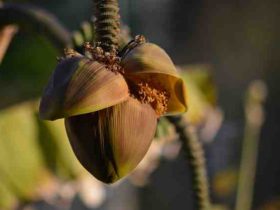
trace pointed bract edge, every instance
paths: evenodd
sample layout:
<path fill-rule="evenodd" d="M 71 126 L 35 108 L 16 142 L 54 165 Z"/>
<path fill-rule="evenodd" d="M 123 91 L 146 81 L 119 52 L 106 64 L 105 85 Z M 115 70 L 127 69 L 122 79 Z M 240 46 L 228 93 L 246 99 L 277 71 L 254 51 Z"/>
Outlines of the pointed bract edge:
<path fill-rule="evenodd" d="M 121 64 L 123 67 L 126 73 L 130 74 L 137 73 L 158 73 L 170 75 L 177 77 L 179 77 L 178 73 L 174 64 L 169 56 L 163 49 L 156 45 L 151 43 L 146 43 L 141 45 L 140 45 L 130 51 L 122 60 Z"/>
<path fill-rule="evenodd" d="M 107 183 L 113 183 L 130 173 L 144 157 L 151 143 L 155 133 L 157 121 L 157 117 L 150 105 L 141 103 L 135 99 L 129 98 L 127 101 L 112 107 L 93 113 L 66 118 L 65 123 L 68 136 L 74 152 L 81 163 L 91 174 L 101 181 Z"/>
<path fill-rule="evenodd" d="M 186 86 L 184 82 L 180 77 L 176 77 L 171 75 L 158 73 L 154 73 L 142 72 L 144 73 L 140 73 L 128 74 L 125 76 L 135 83 L 143 82 L 147 82 L 149 84 L 154 87 L 160 87 L 160 89 L 164 89 L 168 93 L 169 97 L 167 107 L 167 112 L 163 115 L 175 115 L 183 113 L 187 111 L 188 109 L 188 101 L 187 90 Z"/>
<path fill-rule="evenodd" d="M 109 70 L 103 65 L 95 61 L 90 60 L 84 57 L 73 57 L 61 61 L 56 68 L 50 79 L 42 97 L 39 110 L 40 116 L 43 119 L 53 120 L 66 117 L 93 112 L 109 107 L 122 102 L 129 98 L 129 94 L 128 87 L 122 75 Z"/>

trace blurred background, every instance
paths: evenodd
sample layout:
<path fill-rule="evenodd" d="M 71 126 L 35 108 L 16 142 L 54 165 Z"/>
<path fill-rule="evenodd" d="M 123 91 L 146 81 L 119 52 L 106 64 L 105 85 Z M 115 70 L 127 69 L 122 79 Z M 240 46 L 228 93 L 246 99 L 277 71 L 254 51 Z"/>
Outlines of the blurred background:
<path fill-rule="evenodd" d="M 242 159 L 242 152 L 249 154 L 251 146 L 245 148 L 247 118 L 246 99 L 248 88 L 253 81 L 258 80 L 264 90 L 267 86 L 267 98 L 261 109 L 264 115 L 259 121 L 263 121 L 263 125 L 258 127 L 257 135 L 252 139 L 255 150 L 252 154 L 257 160 L 256 169 L 253 162 L 242 170 L 255 170 L 256 175 L 251 188 L 253 197 L 251 209 L 264 210 L 280 210 L 280 140 L 280 100 L 279 96 L 280 88 L 280 31 L 279 24 L 280 5 L 278 0 L 231 1 L 213 0 L 143 0 L 139 1 L 127 0 L 120 0 L 122 21 L 129 29 L 132 35 L 142 34 L 151 42 L 158 44 L 166 50 L 183 74 L 190 94 L 190 106 L 189 121 L 199 128 L 199 135 L 205 149 L 206 154 L 211 196 L 216 209 L 234 209 L 238 195 L 238 176 Z M 65 134 L 62 121 L 48 122 L 39 120 L 37 113 L 38 101 L 45 85 L 56 64 L 61 51 L 42 33 L 38 33 L 26 22 L 23 28 L 19 27 L 7 50 L 0 66 L 0 209 L 58 209 L 85 210 L 89 209 L 108 210 L 171 210 L 196 209 L 190 169 L 172 127 L 163 121 L 159 127 L 158 134 L 146 158 L 132 175 L 112 186 L 103 185 L 88 174 L 79 164 L 72 152 Z M 91 1 L 57 0 L 26 0 L 8 1 L 4 3 L 14 3 L 35 5 L 52 13 L 63 26 L 71 32 L 79 29 L 82 23 L 91 19 L 93 5 Z"/>

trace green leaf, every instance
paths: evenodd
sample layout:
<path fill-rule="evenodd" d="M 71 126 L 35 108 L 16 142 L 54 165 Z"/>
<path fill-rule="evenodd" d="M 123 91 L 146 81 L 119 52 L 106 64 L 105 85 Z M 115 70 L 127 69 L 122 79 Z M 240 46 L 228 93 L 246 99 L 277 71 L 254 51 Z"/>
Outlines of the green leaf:
<path fill-rule="evenodd" d="M 40 151 L 40 147 L 37 140 L 38 136 L 38 128 L 36 123 L 32 104 L 26 102 L 25 104 L 19 105 L 6 109 L 0 111 L 0 181 L 5 183 L 10 191 L 22 199 L 30 199 L 34 194 L 37 188 L 45 179 L 47 177 L 41 152 Z M 0 200 L 2 197 L 0 194 Z"/>

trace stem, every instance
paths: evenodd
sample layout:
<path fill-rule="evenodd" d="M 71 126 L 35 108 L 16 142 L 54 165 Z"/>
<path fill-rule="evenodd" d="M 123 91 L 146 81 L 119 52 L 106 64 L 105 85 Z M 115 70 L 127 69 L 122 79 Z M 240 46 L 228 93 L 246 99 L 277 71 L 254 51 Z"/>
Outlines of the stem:
<path fill-rule="evenodd" d="M 28 32 L 33 32 L 40 33 L 48 38 L 51 42 L 55 46 L 62 51 L 66 47 L 71 47 L 71 35 L 63 26 L 59 24 L 58 20 L 51 14 L 41 9 L 34 7 L 29 7 L 25 5 L 22 5 L 14 3 L 2 3 L 0 6 L 0 28 L 7 25 L 13 24 L 18 25 L 20 29 L 24 29 Z"/>
<path fill-rule="evenodd" d="M 119 45 L 120 35 L 120 22 L 119 7 L 118 0 L 94 0 L 95 6 L 95 10 L 96 14 L 95 15 L 96 19 L 95 24 L 96 36 L 97 36 L 95 41 L 99 42 L 101 47 L 106 51 L 110 51 L 114 49 L 118 49 Z"/>
<path fill-rule="evenodd" d="M 260 136 L 261 129 L 264 121 L 264 109 L 263 104 L 265 100 L 266 96 L 266 85 L 259 81 L 254 81 L 250 86 L 247 95 L 245 106 L 246 123 L 245 125 L 244 138 L 242 148 L 241 160 L 239 174 L 239 179 L 237 189 L 236 203 L 235 210 L 251 210 L 252 206 L 254 187 L 258 153 L 258 148 Z"/>
<path fill-rule="evenodd" d="M 204 154 L 204 151 L 201 144 L 198 139 L 197 133 L 195 127 L 189 125 L 185 122 L 183 117 L 168 117 L 168 120 L 173 123 L 177 132 L 180 136 L 180 140 L 181 140 L 183 144 L 183 148 L 187 155 L 190 164 L 192 169 L 194 188 L 196 198 L 197 202 L 197 209 L 202 210 L 208 210 L 211 208 L 211 204 L 209 196 L 209 187 L 206 166 Z"/>

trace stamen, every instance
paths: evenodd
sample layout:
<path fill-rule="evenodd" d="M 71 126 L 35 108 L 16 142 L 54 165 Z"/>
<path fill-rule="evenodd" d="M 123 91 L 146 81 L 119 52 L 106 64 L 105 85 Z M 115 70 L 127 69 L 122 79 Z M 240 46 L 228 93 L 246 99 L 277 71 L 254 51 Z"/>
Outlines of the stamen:
<path fill-rule="evenodd" d="M 143 103 L 146 103 L 151 105 L 155 111 L 158 116 L 160 116 L 167 112 L 167 108 L 169 97 L 169 95 L 166 90 L 162 89 L 157 87 L 157 88 L 152 87 L 147 83 L 146 83 L 141 82 L 137 84 L 138 88 L 137 87 L 138 90 L 135 97 Z"/>

